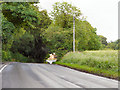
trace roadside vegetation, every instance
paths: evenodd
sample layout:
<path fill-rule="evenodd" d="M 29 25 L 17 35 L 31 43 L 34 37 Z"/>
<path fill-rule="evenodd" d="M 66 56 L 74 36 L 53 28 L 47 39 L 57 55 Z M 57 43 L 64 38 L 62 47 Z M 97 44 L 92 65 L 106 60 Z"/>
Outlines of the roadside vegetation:
<path fill-rule="evenodd" d="M 55 52 L 58 57 L 59 61 L 66 53 L 72 51 L 72 46 L 73 38 L 72 40 L 73 33 L 72 35 L 73 25 L 73 15 L 75 15 L 76 29 L 76 48 L 78 51 L 91 50 L 97 50 L 101 49 L 102 44 L 101 44 L 99 36 L 96 33 L 97 29 L 91 26 L 91 25 L 84 17 L 80 9 L 66 2 L 57 2 L 53 5 L 53 9 L 50 14 L 45 10 L 43 10 L 39 11 L 39 9 L 35 4 L 37 3 L 31 2 L 33 3 L 27 2 L 6 2 L 2 3 L 2 11 L 1 15 L 2 19 L 2 49 L 3 57 L 3 61 L 9 60 L 8 61 L 12 60 L 16 60 L 21 62 L 21 59 L 17 60 L 19 59 L 17 57 L 13 57 L 14 55 L 12 54 L 18 54 L 17 56 L 21 58 L 22 57 L 23 57 L 23 61 L 22 62 L 32 62 L 42 63 L 48 58 L 50 53 L 54 53 Z M 32 61 L 26 60 L 24 61 L 25 57 L 29 59 L 33 59 Z"/>
<path fill-rule="evenodd" d="M 83 71 L 96 74 L 99 75 L 108 77 L 116 79 L 118 79 L 118 50 L 98 50 L 96 51 L 91 51 L 77 52 L 73 53 L 75 52 L 70 52 L 65 55 L 60 61 L 55 64 L 58 64 L 63 65 L 73 68 Z"/>
<path fill-rule="evenodd" d="M 97 28 L 93 27 L 92 26 L 86 19 L 84 15 L 82 13 L 80 9 L 66 2 L 57 2 L 53 5 L 53 9 L 50 14 L 45 10 L 42 9 L 41 12 L 36 4 L 39 2 L 4 2 L 0 5 L 2 5 L 2 13 L 0 14 L 2 19 L 1 26 L 2 24 L 2 29 L 0 29 L 0 38 L 2 41 L 2 46 L 0 46 L 0 48 L 2 48 L 2 60 L 4 62 L 21 62 L 28 63 L 26 62 L 37 63 L 44 63 L 47 58 L 48 58 L 50 53 L 56 53 L 58 61 L 56 64 L 66 65 L 67 66 L 85 71 L 105 76 L 113 78 L 118 78 L 118 73 L 117 75 L 118 68 L 118 64 L 117 59 L 118 61 L 118 55 L 117 50 L 119 50 L 119 46 L 120 44 L 119 40 L 117 40 L 113 42 L 107 42 L 107 38 L 101 35 L 97 35 L 96 30 L 97 32 Z M 73 14 L 75 17 L 75 36 L 76 34 L 75 43 L 76 51 L 78 51 L 79 52 L 72 53 L 73 49 Z M 110 50 L 107 49 L 112 49 Z"/>

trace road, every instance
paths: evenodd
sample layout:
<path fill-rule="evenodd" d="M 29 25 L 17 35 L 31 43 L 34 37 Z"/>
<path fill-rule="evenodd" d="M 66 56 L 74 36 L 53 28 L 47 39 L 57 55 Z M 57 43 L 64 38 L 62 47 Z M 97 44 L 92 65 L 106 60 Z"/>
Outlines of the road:
<path fill-rule="evenodd" d="M 82 72 L 81 72 L 71 69 L 57 65 L 43 64 L 21 63 L 10 63 L 2 72 L 2 88 L 118 88 L 118 81 L 101 77 L 94 75 Z"/>

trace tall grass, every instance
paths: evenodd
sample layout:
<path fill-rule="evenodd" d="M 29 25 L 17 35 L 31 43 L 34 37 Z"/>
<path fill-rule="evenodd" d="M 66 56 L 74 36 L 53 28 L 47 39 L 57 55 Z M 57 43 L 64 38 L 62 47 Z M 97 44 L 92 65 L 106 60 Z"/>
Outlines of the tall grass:
<path fill-rule="evenodd" d="M 112 70 L 116 72 L 118 72 L 118 51 L 116 50 L 106 50 L 108 51 L 104 50 L 101 50 L 97 51 L 90 51 L 78 52 L 74 52 L 76 53 L 71 52 L 65 55 L 60 62 L 64 63 L 68 63 L 82 65 L 86 65 L 90 67 L 94 67 L 103 69 L 108 70 Z"/>
<path fill-rule="evenodd" d="M 67 53 L 61 60 L 61 61 L 55 63 L 58 64 L 63 65 L 77 69 L 84 71 L 85 71 L 96 74 L 101 75 L 107 77 L 118 79 L 118 50 L 100 50 L 96 51 L 92 51 L 76 52 L 75 53 L 71 52 Z"/>

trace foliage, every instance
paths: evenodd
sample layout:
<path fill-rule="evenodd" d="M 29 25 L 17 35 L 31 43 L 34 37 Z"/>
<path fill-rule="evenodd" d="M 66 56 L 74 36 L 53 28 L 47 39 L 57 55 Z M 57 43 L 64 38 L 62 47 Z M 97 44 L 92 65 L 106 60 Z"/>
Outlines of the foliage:
<path fill-rule="evenodd" d="M 13 38 L 13 32 L 15 32 L 15 28 L 14 24 L 8 21 L 7 20 L 2 14 L 2 37 L 3 49 L 6 50 L 10 48 L 12 44 Z"/>
<path fill-rule="evenodd" d="M 120 74 L 120 72 L 117 71 L 119 70 L 118 67 L 118 50 L 100 50 L 98 51 L 90 51 L 78 52 L 72 53 L 74 52 L 70 52 L 65 55 L 64 56 L 61 60 L 61 61 L 56 62 L 56 64 L 67 66 L 71 68 L 72 68 L 82 71 L 90 73 L 95 74 L 102 76 L 108 77 L 111 78 L 118 79 L 119 75 L 118 77 L 118 73 Z"/>
<path fill-rule="evenodd" d="M 119 50 L 120 44 L 120 39 L 117 40 L 113 42 L 109 42 L 107 46 L 106 47 L 106 48 L 115 50 Z"/>
<path fill-rule="evenodd" d="M 77 51 L 90 50 L 97 50 L 101 48 L 101 44 L 99 40 L 99 38 L 96 33 L 96 28 L 93 28 L 89 22 L 85 20 L 81 19 L 80 20 L 81 13 L 80 9 L 67 3 L 67 2 L 60 3 L 58 2 L 53 5 L 53 11 L 51 12 L 52 20 L 51 19 L 48 15 L 46 10 L 39 11 L 38 7 L 33 4 L 35 3 L 25 2 L 4 2 L 2 6 L 2 16 L 3 20 L 2 23 L 3 33 L 2 31 L 3 39 L 2 37 L 3 45 L 3 50 L 8 53 L 9 52 L 16 54 L 16 52 L 18 56 L 22 57 L 21 55 L 28 58 L 35 59 L 31 61 L 33 62 L 45 62 L 43 61 L 47 58 L 46 56 L 50 53 L 51 53 L 55 52 L 57 55 L 59 60 L 65 54 L 70 51 L 72 51 L 73 33 L 73 15 L 75 18 L 76 26 L 75 24 L 76 32 L 76 49 Z"/>
<path fill-rule="evenodd" d="M 73 24 L 73 16 L 78 17 L 82 16 L 81 15 L 81 12 L 79 8 L 76 7 L 71 5 L 71 4 L 66 3 L 68 2 L 59 3 L 61 2 L 56 2 L 53 6 L 53 11 L 51 12 L 51 16 L 52 16 L 54 21 L 56 25 L 61 27 L 64 28 L 71 28 Z"/>
<path fill-rule="evenodd" d="M 43 58 L 45 57 L 46 53 L 44 50 L 45 44 L 43 42 L 41 35 L 42 30 L 43 30 L 48 27 L 51 21 L 49 16 L 47 15 L 47 11 L 43 10 L 44 11 L 39 11 L 37 7 L 33 5 L 35 3 L 21 2 L 5 2 L 7 3 L 3 3 L 2 11 L 3 15 L 3 20 L 2 24 L 3 28 L 3 46 L 3 50 L 7 51 L 6 52 L 10 50 L 10 51 L 18 53 L 20 53 L 25 56 L 28 57 L 34 58 L 36 62 L 43 62 Z M 21 46 L 22 44 L 23 46 L 23 47 Z"/>
<path fill-rule="evenodd" d="M 78 20 L 80 21 L 76 21 L 76 28 L 75 26 L 76 30 L 76 50 L 80 51 L 87 50 L 97 50 L 101 48 L 101 44 L 98 37 L 96 33 L 96 28 L 93 28 L 89 22 L 85 20 L 85 21 Z"/>
<path fill-rule="evenodd" d="M 71 52 L 65 55 L 60 62 L 65 63 L 69 63 L 81 65 L 86 65 L 90 67 L 100 68 L 106 70 L 111 70 L 115 72 L 119 71 L 118 70 L 118 57 L 117 59 L 118 55 L 118 51 L 110 50 L 107 51 L 105 50 L 100 51 L 102 50 L 98 51 L 89 51 L 79 52 L 73 53 Z"/>
<path fill-rule="evenodd" d="M 49 53 L 53 53 L 54 52 L 58 55 L 59 59 L 65 54 L 70 51 L 72 51 L 73 39 L 73 33 L 72 28 L 62 28 L 58 26 L 55 26 L 53 23 L 43 34 L 47 41 L 47 46 Z M 96 34 L 96 29 L 95 29 L 86 21 L 79 21 L 76 25 L 76 49 L 77 51 L 90 50 L 96 50 L 100 49 L 101 45 L 101 44 L 97 35 Z"/>
<path fill-rule="evenodd" d="M 25 57 L 25 56 L 19 53 L 12 53 L 11 51 L 11 61 L 23 62 L 24 63 L 35 62 L 35 60 L 29 57 Z"/>
<path fill-rule="evenodd" d="M 12 59 L 11 56 L 10 51 L 3 51 L 2 49 L 2 61 L 8 61 Z"/>
<path fill-rule="evenodd" d="M 118 72 L 115 72 L 111 70 L 112 71 L 108 70 L 110 71 L 102 69 L 93 67 L 90 67 L 86 65 L 80 65 L 76 64 L 66 63 L 57 62 L 54 64 L 62 65 L 70 68 L 74 68 L 73 69 L 85 72 L 97 75 L 110 78 L 115 79 L 119 80 L 117 79 L 119 79 Z"/>
<path fill-rule="evenodd" d="M 72 5 L 65 2 L 61 3 L 58 2 L 53 5 L 53 11 L 51 13 L 52 19 L 53 17 L 53 21 L 52 23 L 42 34 L 46 40 L 48 52 L 51 53 L 55 52 L 58 55 L 59 59 L 58 57 L 59 61 L 61 57 L 65 54 L 70 51 L 72 51 L 73 39 L 73 17 L 75 14 L 75 19 L 76 25 L 75 23 L 76 43 L 76 50 L 80 51 L 85 50 L 96 50 L 100 49 L 101 45 L 101 44 L 98 37 L 96 33 L 96 29 L 91 26 L 89 22 L 85 20 L 81 20 L 80 18 L 81 14 L 81 10 L 80 12 L 79 8 L 72 6 Z"/>
<path fill-rule="evenodd" d="M 2 61 L 5 62 L 7 61 L 12 62 L 10 61 L 15 62 L 25 62 L 23 63 L 30 62 L 35 62 L 34 59 L 32 59 L 28 57 L 26 57 L 19 53 L 13 53 L 10 51 L 4 51 L 3 49 L 2 54 Z"/>
<path fill-rule="evenodd" d="M 101 35 L 98 35 L 100 39 L 100 41 L 103 43 L 101 44 L 107 45 L 107 38 Z"/>
<path fill-rule="evenodd" d="M 20 25 L 22 27 L 23 24 L 27 24 L 32 27 L 33 26 L 29 23 L 32 22 L 33 22 L 34 25 L 34 22 L 38 19 L 34 16 L 37 14 L 34 9 L 32 5 L 32 4 L 24 2 L 10 2 L 8 3 L 4 3 L 2 8 L 2 12 L 3 14 L 7 19 L 9 21 L 13 23 L 14 23 L 15 26 L 18 25 L 16 26 Z"/>
<path fill-rule="evenodd" d="M 44 33 L 44 38 L 45 36 L 47 43 L 46 41 L 47 45 L 47 48 L 49 53 L 54 53 L 54 52 L 58 55 L 58 59 L 60 59 L 63 55 L 67 53 L 67 52 L 72 50 L 72 39 L 71 35 L 72 35 L 71 29 L 67 29 L 56 26 L 54 26 L 54 24 L 50 26 Z"/>
<path fill-rule="evenodd" d="M 106 47 L 108 43 L 107 42 L 107 38 L 101 35 L 98 35 L 99 39 L 100 37 L 100 41 L 102 44 L 102 48 L 105 48 Z"/>
<path fill-rule="evenodd" d="M 34 39 L 33 35 L 30 34 L 26 32 L 24 35 L 21 35 L 23 36 L 17 39 L 14 40 L 16 41 L 14 41 L 12 46 L 10 50 L 15 53 L 15 52 L 19 52 L 23 54 L 24 55 L 24 54 L 28 54 L 31 50 L 32 47 L 34 47 Z M 24 52 L 25 53 L 23 53 L 23 52 Z"/>

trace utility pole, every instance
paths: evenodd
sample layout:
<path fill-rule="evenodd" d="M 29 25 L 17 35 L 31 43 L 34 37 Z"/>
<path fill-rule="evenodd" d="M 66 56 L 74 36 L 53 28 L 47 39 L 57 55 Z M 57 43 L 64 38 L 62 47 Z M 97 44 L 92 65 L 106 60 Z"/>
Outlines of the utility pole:
<path fill-rule="evenodd" d="M 75 16 L 73 16 L 73 52 L 75 52 Z"/>

